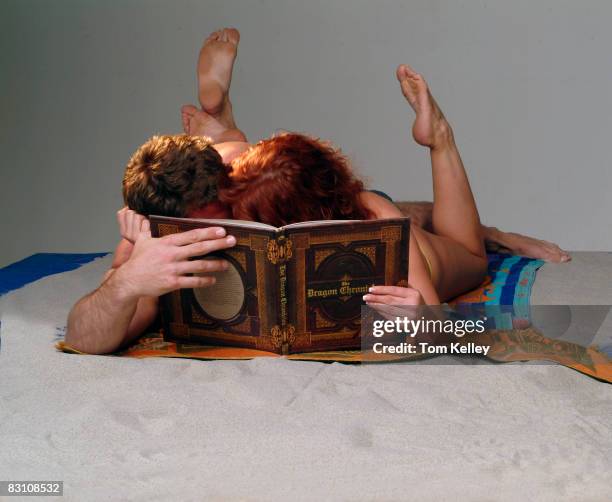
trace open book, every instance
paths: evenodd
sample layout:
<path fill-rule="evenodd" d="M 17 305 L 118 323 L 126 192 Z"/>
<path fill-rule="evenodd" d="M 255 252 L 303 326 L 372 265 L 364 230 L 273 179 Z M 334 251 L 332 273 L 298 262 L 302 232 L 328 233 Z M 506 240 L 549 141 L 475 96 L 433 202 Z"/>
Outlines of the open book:
<path fill-rule="evenodd" d="M 410 218 L 358 221 L 315 221 L 292 224 L 279 228 L 255 222 L 236 220 L 192 219 L 150 216 L 152 235 L 157 237 L 198 228 L 221 226 L 237 239 L 236 247 L 206 256 L 225 258 L 230 264 L 229 270 L 216 274 L 217 282 L 213 287 L 175 291 L 160 298 L 165 339 L 179 342 L 245 347 L 285 354 L 325 350 L 360 349 L 360 328 L 362 297 L 372 285 L 407 285 Z"/>

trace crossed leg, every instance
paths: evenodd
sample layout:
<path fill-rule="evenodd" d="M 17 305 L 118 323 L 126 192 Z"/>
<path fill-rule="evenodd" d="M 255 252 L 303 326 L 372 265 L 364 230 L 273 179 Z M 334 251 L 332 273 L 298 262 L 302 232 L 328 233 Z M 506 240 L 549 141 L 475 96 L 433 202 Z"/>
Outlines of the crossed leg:
<path fill-rule="evenodd" d="M 240 36 L 238 30 L 231 28 L 225 28 L 214 32 L 205 40 L 200 52 L 197 65 L 198 85 L 198 94 L 201 108 L 199 109 L 193 105 L 184 105 L 181 109 L 181 113 L 184 132 L 190 135 L 209 136 L 215 143 L 238 142 L 247 142 L 246 136 L 235 124 L 229 93 L 234 63 L 236 58 Z"/>

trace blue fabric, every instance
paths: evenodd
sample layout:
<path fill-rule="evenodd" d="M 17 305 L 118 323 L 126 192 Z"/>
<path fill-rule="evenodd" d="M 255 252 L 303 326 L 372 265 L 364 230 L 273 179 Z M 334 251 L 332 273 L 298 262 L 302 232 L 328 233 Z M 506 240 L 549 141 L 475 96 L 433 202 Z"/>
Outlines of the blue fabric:
<path fill-rule="evenodd" d="M 488 254 L 488 274 L 492 283 L 486 287 L 484 293 L 487 298 L 483 303 L 489 305 L 505 305 L 524 306 L 529 305 L 531 291 L 537 271 L 545 262 L 541 260 L 505 254 Z"/>
<path fill-rule="evenodd" d="M 382 191 L 373 189 L 374 190 L 369 190 L 370 192 L 378 195 L 390 201 L 390 202 L 394 202 L 393 200 L 389 195 Z"/>
<path fill-rule="evenodd" d="M 43 277 L 76 269 L 92 261 L 97 258 L 107 255 L 107 253 L 68 254 L 60 253 L 38 253 L 29 257 L 0 269 L 0 296 L 14 290 L 22 287 Z"/>
<path fill-rule="evenodd" d="M 520 274 L 523 268 L 531 260 L 520 257 L 515 263 L 511 264 L 506 283 L 502 289 L 500 299 L 500 305 L 510 305 L 514 304 L 515 298 L 516 286 L 519 280 Z"/>

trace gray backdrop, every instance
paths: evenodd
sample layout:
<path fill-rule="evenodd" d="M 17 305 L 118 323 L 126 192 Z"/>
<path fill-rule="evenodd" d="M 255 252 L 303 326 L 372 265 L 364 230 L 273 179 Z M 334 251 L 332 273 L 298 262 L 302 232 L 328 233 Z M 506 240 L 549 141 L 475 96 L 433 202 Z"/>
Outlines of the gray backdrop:
<path fill-rule="evenodd" d="M 0 8 L 0 122 L 1 170 L 0 266 L 38 251 L 73 252 L 111 250 L 118 238 L 114 217 L 121 204 L 120 185 L 124 165 L 135 148 L 152 134 L 180 132 L 179 106 L 196 100 L 195 62 L 203 37 L 217 27 L 232 25 L 242 30 L 242 40 L 231 93 L 238 122 L 253 141 L 280 129 L 303 131 L 333 140 L 351 156 L 356 167 L 371 184 L 398 199 L 428 199 L 432 194 L 427 152 L 413 144 L 410 134 L 412 114 L 400 93 L 394 74 L 397 63 L 409 62 L 429 79 L 434 94 L 453 125 L 484 222 L 550 239 L 574 250 L 611 250 L 612 242 L 610 227 L 612 175 L 610 167 L 612 66 L 610 62 L 612 3 L 605 1 L 452 1 L 430 0 L 364 1 L 360 0 L 156 1 L 2 1 Z"/>

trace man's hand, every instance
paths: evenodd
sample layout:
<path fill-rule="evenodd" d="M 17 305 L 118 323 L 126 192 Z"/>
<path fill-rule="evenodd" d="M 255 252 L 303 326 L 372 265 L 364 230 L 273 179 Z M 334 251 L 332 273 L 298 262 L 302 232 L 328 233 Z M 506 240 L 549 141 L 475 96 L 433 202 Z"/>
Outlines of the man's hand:
<path fill-rule="evenodd" d="M 146 217 L 132 210 L 125 206 L 117 212 L 117 219 L 121 237 L 134 244 L 140 233 L 143 227 L 144 222 L 148 221 Z"/>
<path fill-rule="evenodd" d="M 205 287 L 215 284 L 215 277 L 206 275 L 187 275 L 191 274 L 204 274 L 227 270 L 228 265 L 226 261 L 218 259 L 205 259 L 191 260 L 189 259 L 232 247 L 237 243 L 235 237 L 226 235 L 225 229 L 217 227 L 202 229 L 196 229 L 186 232 L 173 234 L 158 238 L 151 237 L 149 223 L 145 219 L 136 238 L 134 248 L 130 257 L 109 279 L 123 297 L 134 298 L 146 296 L 160 296 L 176 289 Z"/>

